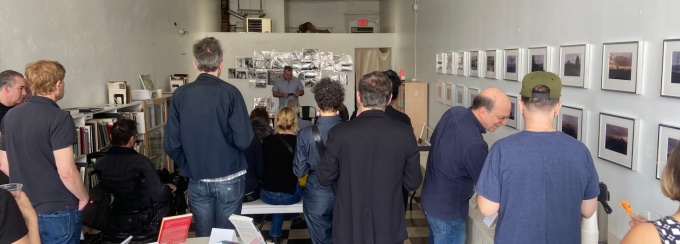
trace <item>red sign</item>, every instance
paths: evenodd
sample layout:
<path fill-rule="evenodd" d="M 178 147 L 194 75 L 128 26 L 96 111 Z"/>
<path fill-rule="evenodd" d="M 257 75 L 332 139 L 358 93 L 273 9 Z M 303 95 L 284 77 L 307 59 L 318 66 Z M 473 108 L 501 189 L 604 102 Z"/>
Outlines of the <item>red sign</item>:
<path fill-rule="evenodd" d="M 368 20 L 364 18 L 360 18 L 359 20 L 358 18 L 358 26 L 366 26 L 368 22 Z"/>

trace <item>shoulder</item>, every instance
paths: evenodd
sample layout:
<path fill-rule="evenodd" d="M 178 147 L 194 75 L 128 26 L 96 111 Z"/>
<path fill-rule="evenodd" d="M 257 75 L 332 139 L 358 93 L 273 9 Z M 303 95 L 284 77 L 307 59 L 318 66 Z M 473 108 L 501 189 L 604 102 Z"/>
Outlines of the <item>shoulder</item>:
<path fill-rule="evenodd" d="M 655 226 L 651 223 L 645 223 L 641 224 L 636 224 L 626 235 L 622 241 L 621 244 L 648 243 L 661 243 L 661 240 L 658 231 Z"/>

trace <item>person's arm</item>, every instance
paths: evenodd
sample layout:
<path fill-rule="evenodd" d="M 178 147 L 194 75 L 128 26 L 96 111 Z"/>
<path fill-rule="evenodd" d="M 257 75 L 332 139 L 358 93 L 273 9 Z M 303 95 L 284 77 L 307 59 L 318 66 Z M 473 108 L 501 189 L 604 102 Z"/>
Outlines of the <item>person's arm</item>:
<path fill-rule="evenodd" d="M 295 152 L 295 156 L 293 162 L 293 168 L 294 172 L 297 177 L 302 177 L 309 172 L 310 166 L 307 162 L 308 160 L 307 156 L 311 148 L 308 148 L 304 140 L 307 136 L 304 129 L 298 134 Z"/>
<path fill-rule="evenodd" d="M 468 172 L 472 177 L 475 184 L 478 180 L 488 154 L 488 146 L 484 143 L 480 142 L 469 145 L 466 149 L 463 161 L 465 167 Z"/>
<path fill-rule="evenodd" d="M 149 195 L 153 202 L 159 203 L 160 202 L 164 202 L 171 198 L 172 196 L 173 187 L 169 185 L 162 183 L 159 176 L 157 171 L 153 167 L 152 163 L 146 156 L 140 155 L 133 161 L 136 161 L 140 171 L 144 174 L 144 176 L 147 181 L 146 183 Z M 129 172 L 132 173 L 137 173 L 135 172 Z"/>
<path fill-rule="evenodd" d="M 339 164 L 339 156 L 341 153 L 339 149 L 341 145 L 336 145 L 342 142 L 336 142 L 333 131 L 335 130 L 331 129 L 328 133 L 328 138 L 326 144 L 326 149 L 322 158 L 318 165 L 317 175 L 319 183 L 324 186 L 329 186 L 338 179 L 340 173 Z"/>
<path fill-rule="evenodd" d="M 40 238 L 38 226 L 38 222 L 37 215 L 28 197 L 23 191 L 19 192 L 19 196 L 16 200 L 25 222 L 28 229 L 28 234 L 21 239 L 14 243 L 40 243 Z M 22 242 L 23 239 L 26 239 L 26 242 Z"/>
<path fill-rule="evenodd" d="M 661 240 L 658 231 L 655 226 L 651 223 L 641 223 L 643 224 L 638 224 L 633 227 L 625 236 L 621 242 L 621 244 L 629 244 L 650 243 L 661 243 Z"/>
<path fill-rule="evenodd" d="M 53 151 L 58 173 L 60 178 L 62 182 L 65 186 L 79 201 L 78 210 L 82 210 L 85 206 L 89 200 L 89 196 L 87 191 L 81 178 L 80 172 L 77 170 L 73 153 L 73 148 L 69 146 L 64 148 Z"/>
<path fill-rule="evenodd" d="M 600 192 L 599 183 L 599 177 L 593 163 L 592 158 L 589 152 L 586 147 L 584 150 L 584 155 L 586 158 L 590 174 L 585 190 L 581 207 L 581 212 L 582 216 L 586 218 L 590 218 L 595 212 L 597 207 L 597 198 Z"/>
<path fill-rule="evenodd" d="M 241 151 L 245 151 L 250 145 L 254 134 L 250 120 L 247 108 L 241 93 L 234 88 L 229 95 L 231 99 L 231 114 L 229 114 L 228 122 L 228 126 L 232 129 L 233 139 L 234 145 Z"/>
<path fill-rule="evenodd" d="M 272 89 L 272 94 L 274 97 L 283 98 L 287 98 L 288 96 L 288 94 L 286 93 L 281 92 L 280 93 L 281 89 L 279 86 L 280 83 L 279 80 L 276 80 Z"/>
<path fill-rule="evenodd" d="M 170 158 L 181 168 L 182 168 L 185 162 L 185 156 L 181 142 L 180 124 L 178 108 L 177 106 L 179 94 L 177 90 L 175 93 L 176 97 L 172 99 L 168 110 L 166 126 L 165 133 L 163 137 L 163 149 Z"/>
<path fill-rule="evenodd" d="M 302 96 L 305 94 L 304 89 L 304 87 L 299 79 L 297 80 L 298 82 L 298 86 L 296 92 L 293 94 L 297 97 Z"/>
<path fill-rule="evenodd" d="M 0 169 L 5 175 L 9 176 L 9 168 L 7 156 L 6 151 L 2 150 L 0 150 Z"/>
<path fill-rule="evenodd" d="M 597 197 L 592 199 L 582 201 L 581 209 L 581 213 L 583 217 L 588 218 L 593 217 L 591 216 L 595 213 L 597 206 Z"/>
<path fill-rule="evenodd" d="M 412 134 L 409 129 L 409 136 L 406 140 L 409 144 L 407 147 L 408 150 L 406 154 L 407 155 L 403 178 L 403 186 L 406 190 L 411 191 L 418 189 L 422 182 L 422 173 L 420 163 L 420 152 L 419 152 L 416 140 L 411 136 Z"/>
<path fill-rule="evenodd" d="M 478 194 L 477 199 L 477 206 L 479 207 L 480 211 L 484 216 L 488 217 L 498 212 L 500 207 L 499 203 L 489 200 L 480 194 Z"/>
<path fill-rule="evenodd" d="M 497 142 L 491 150 L 485 160 L 480 174 L 478 180 L 476 180 L 477 184 L 475 190 L 478 194 L 477 199 L 477 205 L 483 215 L 487 216 L 487 217 L 499 212 L 501 196 L 500 165 L 500 150 Z"/>

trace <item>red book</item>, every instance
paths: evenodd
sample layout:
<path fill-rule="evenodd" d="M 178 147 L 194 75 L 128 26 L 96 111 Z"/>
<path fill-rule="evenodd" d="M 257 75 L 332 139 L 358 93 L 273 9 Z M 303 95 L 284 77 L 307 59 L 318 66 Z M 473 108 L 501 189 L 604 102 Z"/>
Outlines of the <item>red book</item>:
<path fill-rule="evenodd" d="M 184 243 L 187 238 L 191 222 L 192 222 L 192 216 L 191 212 L 186 214 L 168 217 L 163 218 L 160 229 L 158 239 L 158 244 L 177 244 Z"/>

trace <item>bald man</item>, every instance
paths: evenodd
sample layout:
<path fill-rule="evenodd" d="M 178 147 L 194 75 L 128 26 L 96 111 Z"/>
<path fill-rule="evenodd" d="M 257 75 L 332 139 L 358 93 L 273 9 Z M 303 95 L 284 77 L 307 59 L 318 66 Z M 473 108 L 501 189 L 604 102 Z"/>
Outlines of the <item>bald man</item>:
<path fill-rule="evenodd" d="M 454 107 L 445 112 L 436 127 L 431 137 L 431 147 L 428 158 L 426 172 L 421 195 L 422 207 L 429 223 L 430 243 L 465 243 L 466 220 L 468 215 L 468 201 L 474 186 L 478 179 L 486 157 L 488 153 L 488 145 L 481 136 L 488 131 L 493 132 L 499 127 L 506 124 L 510 114 L 511 104 L 506 94 L 497 88 L 486 88 L 474 99 L 471 108 L 459 107 Z"/>

